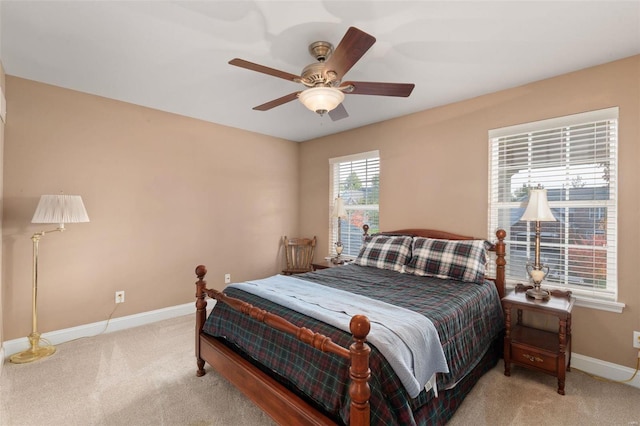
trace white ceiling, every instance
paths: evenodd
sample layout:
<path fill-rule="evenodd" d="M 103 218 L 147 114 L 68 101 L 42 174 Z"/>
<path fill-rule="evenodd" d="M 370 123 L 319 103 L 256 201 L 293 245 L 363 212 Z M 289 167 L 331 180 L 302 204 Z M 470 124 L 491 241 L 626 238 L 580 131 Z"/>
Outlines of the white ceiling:
<path fill-rule="evenodd" d="M 100 1 L 46 1 L 2 1 L 0 5 L 0 54 L 7 74 L 295 141 L 303 141 L 519 85 L 640 53 L 640 1 L 404 1 Z M 377 42 L 346 75 L 347 80 L 416 83 L 410 98 L 347 95 L 344 104 L 350 117 L 334 122 L 326 115 L 321 117 L 294 101 L 266 112 L 254 111 L 252 107 L 299 90 L 303 86 L 264 74 L 228 65 L 229 60 L 236 57 L 298 75 L 303 67 L 315 61 L 306 50 L 311 42 L 325 40 L 337 45 L 349 26 L 354 26 L 376 37 Z"/>

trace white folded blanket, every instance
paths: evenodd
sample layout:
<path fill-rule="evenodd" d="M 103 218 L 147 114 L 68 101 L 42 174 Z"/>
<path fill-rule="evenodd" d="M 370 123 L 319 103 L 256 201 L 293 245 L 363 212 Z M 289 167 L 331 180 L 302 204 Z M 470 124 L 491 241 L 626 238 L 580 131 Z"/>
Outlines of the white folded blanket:
<path fill-rule="evenodd" d="M 449 372 L 437 331 L 431 321 L 424 316 L 413 311 L 363 296 L 306 281 L 290 276 L 278 275 L 264 279 L 229 285 L 259 296 L 331 325 L 349 333 L 349 324 L 352 316 L 359 314 L 365 315 L 370 319 L 371 327 L 367 340 L 377 348 L 391 365 L 411 397 L 415 398 L 428 384 L 433 385 L 436 372 Z"/>

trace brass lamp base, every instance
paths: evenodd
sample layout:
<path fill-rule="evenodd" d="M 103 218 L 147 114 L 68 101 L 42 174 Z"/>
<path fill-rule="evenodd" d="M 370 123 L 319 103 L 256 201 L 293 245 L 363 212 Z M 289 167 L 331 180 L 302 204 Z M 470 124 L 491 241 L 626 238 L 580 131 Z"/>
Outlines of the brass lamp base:
<path fill-rule="evenodd" d="M 536 261 L 535 265 L 527 264 L 526 269 L 530 277 L 534 287 L 526 291 L 526 295 L 537 300 L 544 300 L 549 299 L 550 295 L 548 291 L 541 289 L 541 284 L 547 275 L 549 271 L 548 267 L 540 264 L 538 254 L 536 256 Z M 536 250 L 536 253 L 539 253 L 539 250 Z"/>
<path fill-rule="evenodd" d="M 39 345 L 40 337 L 40 333 L 33 333 L 28 336 L 31 346 L 30 348 L 22 352 L 14 354 L 10 358 L 10 362 L 18 364 L 27 363 L 31 362 L 50 356 L 56 352 L 56 348 L 52 345 L 42 346 Z"/>
<path fill-rule="evenodd" d="M 537 300 L 545 300 L 549 299 L 550 295 L 551 294 L 547 291 L 542 289 L 538 286 L 533 288 L 526 291 L 526 295 Z"/>
<path fill-rule="evenodd" d="M 336 253 L 337 255 L 333 258 L 331 259 L 332 263 L 337 265 L 344 264 L 344 260 L 341 258 L 341 254 L 343 251 L 344 247 L 341 241 L 337 241 L 336 244 Z"/>

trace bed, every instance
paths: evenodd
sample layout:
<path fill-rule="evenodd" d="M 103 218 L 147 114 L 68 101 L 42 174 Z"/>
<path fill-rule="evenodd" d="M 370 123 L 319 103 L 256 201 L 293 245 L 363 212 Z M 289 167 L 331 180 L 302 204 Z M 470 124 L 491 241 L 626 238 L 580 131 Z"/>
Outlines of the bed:
<path fill-rule="evenodd" d="M 206 288 L 206 267 L 199 265 L 196 269 L 196 342 L 197 376 L 204 376 L 207 362 L 280 424 L 347 424 L 354 425 L 385 424 L 443 424 L 448 420 L 479 378 L 495 365 L 501 354 L 504 323 L 500 301 L 504 294 L 505 247 L 503 230 L 497 231 L 494 243 L 446 232 L 422 229 L 407 229 L 368 236 L 365 228 L 365 243 L 355 264 L 302 274 L 283 284 L 321 286 L 350 295 L 341 300 L 376 299 L 427 317 L 437 331 L 447 368 L 434 374 L 424 388 L 412 389 L 393 361 L 388 360 L 389 349 L 384 349 L 370 329 L 380 329 L 380 319 L 371 321 L 366 315 L 352 315 L 347 329 L 317 319 L 307 312 L 284 306 L 277 299 L 283 295 L 274 290 L 275 300 L 256 293 L 250 287 L 263 285 L 261 280 L 228 287 L 222 292 Z M 495 277 L 486 279 L 484 265 L 477 269 L 485 249 L 495 252 Z M 206 297 L 216 299 L 216 305 L 207 318 Z M 447 265 L 452 256 L 458 260 Z M 394 244 L 401 248 L 388 248 Z"/>

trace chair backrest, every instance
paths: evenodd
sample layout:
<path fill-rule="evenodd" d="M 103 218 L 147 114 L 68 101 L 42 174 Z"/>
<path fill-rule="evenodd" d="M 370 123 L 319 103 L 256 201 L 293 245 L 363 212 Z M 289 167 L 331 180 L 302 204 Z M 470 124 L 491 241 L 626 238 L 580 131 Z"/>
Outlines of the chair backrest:
<path fill-rule="evenodd" d="M 286 267 L 282 272 L 287 275 L 308 272 L 313 270 L 312 263 L 316 242 L 316 237 L 310 238 L 289 238 L 284 235 L 283 240 L 286 262 Z"/>

